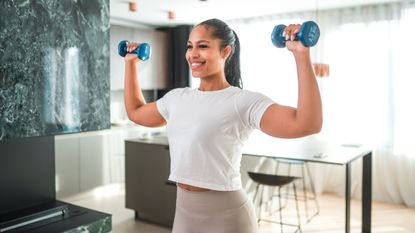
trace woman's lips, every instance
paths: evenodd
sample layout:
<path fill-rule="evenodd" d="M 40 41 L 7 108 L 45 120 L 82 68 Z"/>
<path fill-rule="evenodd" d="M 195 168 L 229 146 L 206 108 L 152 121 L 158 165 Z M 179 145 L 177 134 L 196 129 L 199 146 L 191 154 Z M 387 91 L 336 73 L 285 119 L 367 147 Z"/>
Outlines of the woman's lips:
<path fill-rule="evenodd" d="M 205 63 L 206 62 L 191 62 L 190 65 L 192 70 L 196 70 L 203 66 Z"/>

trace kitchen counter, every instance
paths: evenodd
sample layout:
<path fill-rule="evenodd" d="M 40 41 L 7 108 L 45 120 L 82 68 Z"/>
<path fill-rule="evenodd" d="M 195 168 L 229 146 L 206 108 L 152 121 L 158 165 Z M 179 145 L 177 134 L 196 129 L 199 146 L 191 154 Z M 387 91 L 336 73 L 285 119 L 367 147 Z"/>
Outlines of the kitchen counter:
<path fill-rule="evenodd" d="M 174 218 L 176 193 L 176 184 L 167 180 L 170 172 L 170 162 L 169 149 L 167 137 L 163 136 L 155 136 L 147 139 L 130 139 L 125 141 L 125 161 L 126 207 L 135 211 L 135 218 L 144 220 L 167 226 L 172 226 Z"/>
<path fill-rule="evenodd" d="M 163 136 L 157 135 L 153 136 L 148 137 L 150 138 L 138 138 L 126 140 L 126 142 L 137 143 L 153 144 L 167 146 L 169 145 L 167 136 L 161 135 Z"/>
<path fill-rule="evenodd" d="M 108 135 L 113 133 L 122 132 L 128 132 L 139 131 L 143 133 L 158 134 L 164 134 L 165 128 L 166 127 L 151 128 L 138 125 L 130 124 L 125 124 L 123 125 L 111 125 L 111 128 L 102 130 L 85 132 L 79 133 L 66 134 L 58 135 L 55 136 L 56 139 L 66 139 L 84 137 L 91 136 L 104 135 Z"/>

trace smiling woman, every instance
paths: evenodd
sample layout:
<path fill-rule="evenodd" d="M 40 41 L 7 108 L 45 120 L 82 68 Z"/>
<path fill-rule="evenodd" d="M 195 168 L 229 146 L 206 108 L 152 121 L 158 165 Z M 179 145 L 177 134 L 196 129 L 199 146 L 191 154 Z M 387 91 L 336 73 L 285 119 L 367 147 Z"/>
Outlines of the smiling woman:
<path fill-rule="evenodd" d="M 169 144 L 171 163 L 169 180 L 177 183 L 177 196 L 175 217 L 173 227 L 173 233 L 206 232 L 224 232 L 253 233 L 257 232 L 257 221 L 253 205 L 242 188 L 241 175 L 239 170 L 242 156 L 242 146 L 254 129 L 258 129 L 271 136 L 293 138 L 316 133 L 321 129 L 322 119 L 321 101 L 311 64 L 309 48 L 296 41 L 286 41 L 287 48 L 293 55 L 297 66 L 299 87 L 298 106 L 295 108 L 279 105 L 263 94 L 242 89 L 239 59 L 240 44 L 236 34 L 223 20 L 211 19 L 202 22 L 193 28 L 187 41 L 186 59 L 194 77 L 201 80 L 198 88 L 177 88 L 170 91 L 161 99 L 147 104 L 140 89 L 136 63 L 140 61 L 136 56 L 128 53 L 125 57 L 125 105 L 129 118 L 138 124 L 153 127 L 167 124 L 167 133 Z M 299 31 L 300 25 L 289 25 L 283 32 L 292 38 Z M 132 42 L 128 44 L 129 50 L 135 49 L 140 43 Z"/>

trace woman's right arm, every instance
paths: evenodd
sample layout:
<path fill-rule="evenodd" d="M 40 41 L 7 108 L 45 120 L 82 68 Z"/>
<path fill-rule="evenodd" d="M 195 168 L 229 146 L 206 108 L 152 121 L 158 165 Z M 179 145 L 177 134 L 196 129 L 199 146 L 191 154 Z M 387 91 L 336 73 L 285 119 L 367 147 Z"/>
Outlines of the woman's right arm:
<path fill-rule="evenodd" d="M 323 121 L 321 97 L 317 82 L 312 66 L 310 55 L 310 48 L 304 46 L 298 41 L 294 41 L 295 35 L 299 32 L 300 24 L 295 25 L 290 25 L 285 29 L 285 33 L 290 36 L 290 41 L 286 41 L 287 49 L 293 53 L 296 62 L 298 81 L 298 99 L 297 108 L 275 104 L 271 105 L 264 113 L 260 123 L 261 130 L 267 134 L 275 137 L 290 138 L 304 137 L 308 135 L 317 133 L 321 131 Z"/>
<path fill-rule="evenodd" d="M 125 57 L 125 65 L 124 98 L 125 106 L 127 113 L 128 118 L 132 121 L 140 125 L 148 127 L 157 127 L 162 126 L 166 124 L 165 120 L 159 112 L 156 105 L 156 102 L 152 102 L 147 104 L 142 93 L 141 87 L 139 82 L 137 68 L 137 62 L 141 61 L 136 54 L 130 54 L 128 53 Z M 128 51 L 135 49 L 139 43 L 131 42 L 127 44 Z"/>

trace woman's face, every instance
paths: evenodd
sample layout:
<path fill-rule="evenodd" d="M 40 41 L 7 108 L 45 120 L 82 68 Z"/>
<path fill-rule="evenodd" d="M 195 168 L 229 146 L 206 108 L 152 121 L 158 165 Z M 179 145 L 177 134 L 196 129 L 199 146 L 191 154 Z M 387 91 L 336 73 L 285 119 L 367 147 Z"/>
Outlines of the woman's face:
<path fill-rule="evenodd" d="M 205 26 L 201 25 L 193 29 L 189 36 L 189 41 L 188 39 L 187 46 L 186 59 L 192 72 L 193 77 L 203 78 L 208 77 L 213 77 L 219 75 L 224 74 L 224 68 L 226 59 L 229 55 L 227 51 L 231 48 L 229 48 L 222 50 L 220 48 L 220 40 L 215 38 L 211 37 L 211 32 L 209 28 Z"/>

